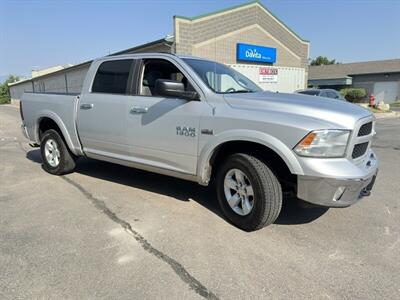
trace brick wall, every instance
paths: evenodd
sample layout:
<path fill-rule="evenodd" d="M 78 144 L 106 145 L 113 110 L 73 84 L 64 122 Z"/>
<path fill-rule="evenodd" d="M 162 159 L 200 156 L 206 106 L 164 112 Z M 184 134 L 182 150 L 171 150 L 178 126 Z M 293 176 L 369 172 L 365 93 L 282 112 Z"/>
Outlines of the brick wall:
<path fill-rule="evenodd" d="M 250 5 L 216 14 L 192 20 L 188 20 L 180 17 L 175 17 L 175 53 L 180 54 L 193 55 L 217 60 L 228 64 L 232 64 L 236 63 L 236 43 L 240 42 L 260 45 L 277 48 L 277 65 L 299 67 L 306 67 L 308 62 L 308 55 L 309 43 L 302 41 L 292 33 L 267 12 L 260 4 L 255 3 Z"/>
<path fill-rule="evenodd" d="M 212 40 L 206 43 L 194 45 L 192 49 L 192 55 L 212 59 L 227 64 L 236 64 L 236 45 L 238 41 L 258 45 L 266 45 L 277 49 L 277 60 L 275 64 L 277 66 L 284 66 L 301 67 L 302 63 L 301 58 L 286 48 L 275 40 L 258 26 L 251 26 L 246 29 L 242 30 L 235 33 L 227 35 L 222 38 Z"/>

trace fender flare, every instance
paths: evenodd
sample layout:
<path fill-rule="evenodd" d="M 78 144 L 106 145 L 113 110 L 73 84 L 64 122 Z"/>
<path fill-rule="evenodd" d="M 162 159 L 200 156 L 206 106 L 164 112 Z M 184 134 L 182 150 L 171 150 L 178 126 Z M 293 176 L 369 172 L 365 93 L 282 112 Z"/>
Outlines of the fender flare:
<path fill-rule="evenodd" d="M 35 127 L 35 140 L 40 143 L 39 136 L 39 127 L 40 123 L 43 118 L 48 118 L 55 122 L 61 131 L 62 134 L 65 140 L 70 151 L 76 154 L 74 150 L 73 144 L 71 138 L 65 125 L 61 118 L 55 113 L 49 110 L 43 110 L 37 115 L 36 119 L 37 121 Z"/>
<path fill-rule="evenodd" d="M 296 156 L 293 151 L 277 138 L 268 134 L 259 131 L 251 130 L 239 129 L 237 130 L 229 130 L 217 135 L 210 141 L 204 145 L 199 155 L 198 162 L 198 173 L 199 183 L 206 186 L 209 182 L 211 174 L 211 168 L 210 161 L 212 156 L 218 147 L 227 142 L 236 141 L 240 141 L 253 142 L 267 147 L 276 153 L 285 162 L 292 174 L 303 175 L 304 173 L 302 168 Z"/>

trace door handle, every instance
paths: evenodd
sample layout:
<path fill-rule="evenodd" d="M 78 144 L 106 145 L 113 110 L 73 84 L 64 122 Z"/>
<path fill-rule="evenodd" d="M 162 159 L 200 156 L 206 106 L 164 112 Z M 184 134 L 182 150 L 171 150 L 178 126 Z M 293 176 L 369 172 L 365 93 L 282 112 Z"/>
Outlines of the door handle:
<path fill-rule="evenodd" d="M 92 104 L 85 103 L 80 105 L 80 109 L 89 110 L 87 109 L 92 109 L 94 105 Z"/>
<path fill-rule="evenodd" d="M 148 107 L 137 107 L 135 106 L 131 108 L 130 113 L 134 114 L 138 114 L 147 113 L 148 111 Z"/>

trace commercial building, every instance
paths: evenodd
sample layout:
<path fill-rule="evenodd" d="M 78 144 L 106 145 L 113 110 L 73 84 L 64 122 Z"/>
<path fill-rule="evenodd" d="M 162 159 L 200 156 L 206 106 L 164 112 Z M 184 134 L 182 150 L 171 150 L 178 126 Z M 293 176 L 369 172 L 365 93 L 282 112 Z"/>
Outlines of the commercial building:
<path fill-rule="evenodd" d="M 341 89 L 347 87 L 363 88 L 367 91 L 367 95 L 374 95 L 377 102 L 382 101 L 390 103 L 400 99 L 400 59 L 373 61 L 351 63 L 330 65 L 318 66 L 309 66 L 308 86 L 313 87 Z"/>
<path fill-rule="evenodd" d="M 211 59 L 231 66 L 257 83 L 263 88 L 271 91 L 290 92 L 306 87 L 307 81 L 307 68 L 309 53 L 309 42 L 300 37 L 273 14 L 259 1 L 252 1 L 245 4 L 193 18 L 178 16 L 173 17 L 173 34 L 164 38 L 115 53 L 113 55 L 143 52 L 168 52 L 201 57 Z M 91 61 L 30 79 L 11 84 L 10 88 L 12 100 L 19 100 L 24 91 L 77 93 L 81 91 L 84 78 L 91 62 Z"/>

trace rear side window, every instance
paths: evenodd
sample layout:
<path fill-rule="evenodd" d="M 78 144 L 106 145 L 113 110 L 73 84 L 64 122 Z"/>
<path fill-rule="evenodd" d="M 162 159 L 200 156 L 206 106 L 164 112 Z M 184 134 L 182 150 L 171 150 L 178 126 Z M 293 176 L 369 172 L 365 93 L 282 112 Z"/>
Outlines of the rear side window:
<path fill-rule="evenodd" d="M 328 91 L 327 94 L 329 98 L 337 99 L 340 98 L 339 95 L 340 94 L 334 91 Z"/>
<path fill-rule="evenodd" d="M 129 75 L 131 67 L 133 60 L 116 60 L 104 62 L 100 65 L 97 71 L 93 84 L 92 88 L 92 92 L 103 93 L 122 94 L 126 94 Z"/>

